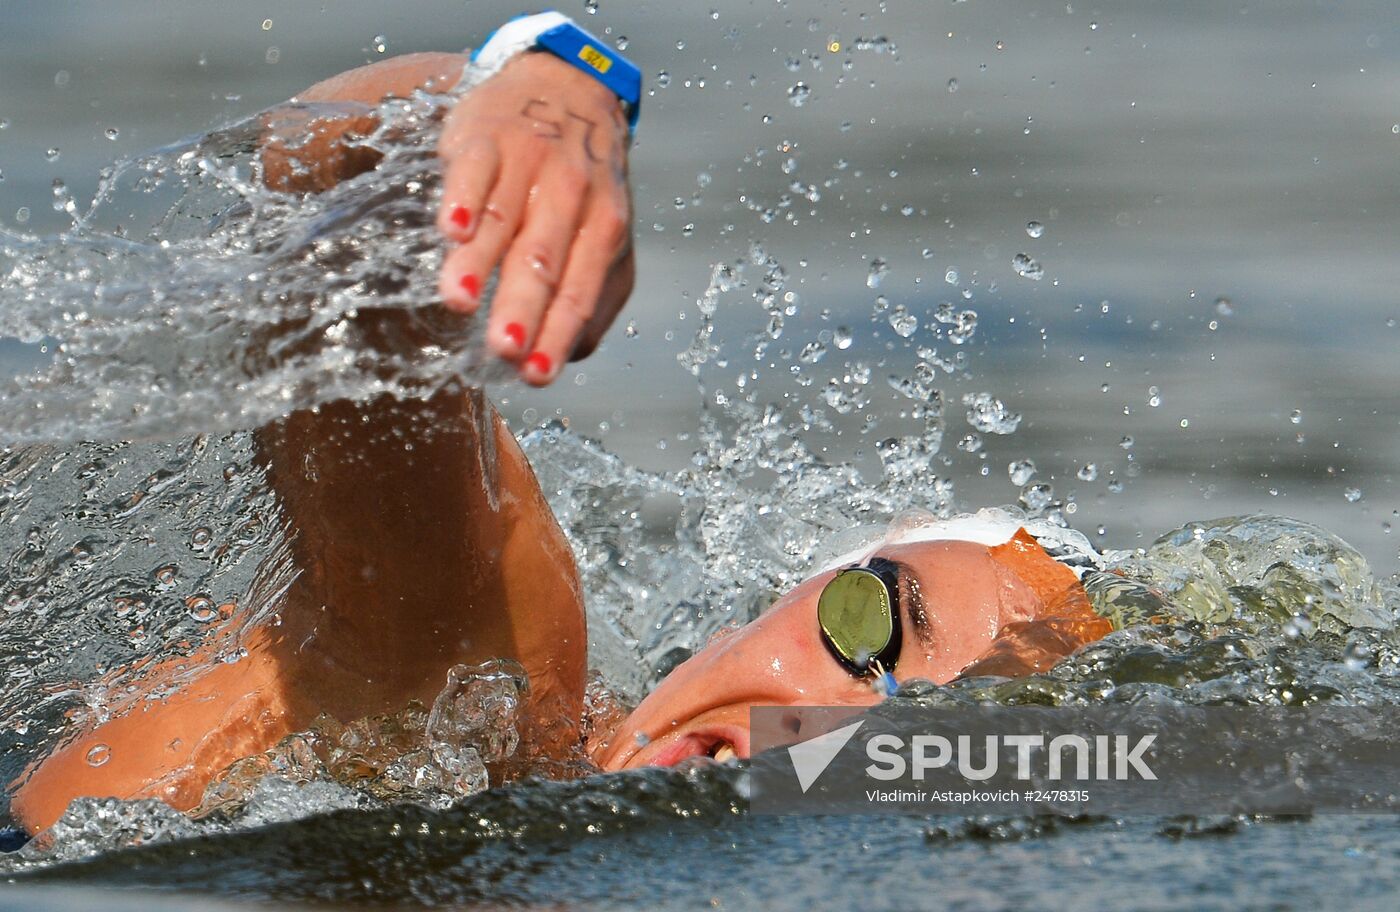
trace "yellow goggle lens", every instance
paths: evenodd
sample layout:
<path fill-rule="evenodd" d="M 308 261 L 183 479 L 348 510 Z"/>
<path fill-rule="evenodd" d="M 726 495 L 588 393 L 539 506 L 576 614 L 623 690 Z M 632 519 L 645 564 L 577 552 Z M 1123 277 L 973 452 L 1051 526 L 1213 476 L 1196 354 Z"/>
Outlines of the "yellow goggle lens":
<path fill-rule="evenodd" d="M 865 669 L 872 658 L 881 654 L 894 636 L 894 619 L 891 608 L 890 594 L 883 580 L 873 572 L 857 568 L 842 571 L 828 583 L 819 597 L 818 618 L 820 626 L 828 642 L 839 655 L 857 668 Z"/>

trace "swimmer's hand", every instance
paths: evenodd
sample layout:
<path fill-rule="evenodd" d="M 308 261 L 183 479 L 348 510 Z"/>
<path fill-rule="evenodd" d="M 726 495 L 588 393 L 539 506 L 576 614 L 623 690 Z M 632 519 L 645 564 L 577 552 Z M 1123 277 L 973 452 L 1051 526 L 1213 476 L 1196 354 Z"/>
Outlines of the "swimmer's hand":
<path fill-rule="evenodd" d="M 488 346 L 516 365 L 525 381 L 542 386 L 554 381 L 566 361 L 591 354 L 629 296 L 634 278 L 627 158 L 630 137 L 619 101 L 604 85 L 549 54 L 524 54 L 459 100 L 447 118 L 438 149 L 444 165 L 444 199 L 437 221 L 450 243 L 440 279 L 443 300 L 450 309 L 475 312 L 486 280 L 499 266 L 499 281 L 487 328 Z M 277 190 L 318 191 L 376 166 L 378 155 L 344 139 L 373 132 L 375 120 L 370 113 L 295 128 L 292 140 L 271 128 L 263 144 L 264 179 Z M 392 96 L 404 97 L 416 89 L 441 92 L 454 87 L 468 59 L 462 54 L 411 54 L 341 73 L 298 94 L 294 102 L 355 102 L 372 105 Z"/>
<path fill-rule="evenodd" d="M 486 278 L 499 263 L 500 274 L 487 329 L 488 345 L 501 356 L 519 364 L 523 379 L 540 386 L 554 381 L 565 361 L 590 354 L 630 294 L 634 275 L 627 176 L 628 126 L 618 99 L 602 84 L 549 54 L 530 53 L 513 59 L 502 71 L 463 97 L 448 117 L 438 148 L 444 163 L 444 195 L 437 222 L 446 236 L 459 245 L 446 256 L 439 285 L 447 307 L 474 311 Z"/>

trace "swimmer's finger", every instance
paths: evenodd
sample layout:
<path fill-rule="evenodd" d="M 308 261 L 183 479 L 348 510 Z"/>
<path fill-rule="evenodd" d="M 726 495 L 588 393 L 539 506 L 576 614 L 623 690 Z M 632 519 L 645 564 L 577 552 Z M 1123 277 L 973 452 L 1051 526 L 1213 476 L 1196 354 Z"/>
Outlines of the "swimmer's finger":
<path fill-rule="evenodd" d="M 457 152 L 445 165 L 442 204 L 437 217 L 437 226 L 450 239 L 460 242 L 469 242 L 476 233 L 487 197 L 496 181 L 500 164 L 500 155 L 497 143 L 487 139 L 479 139 L 471 142 Z"/>
<path fill-rule="evenodd" d="M 439 278 L 439 291 L 445 305 L 450 309 L 470 313 L 478 308 L 485 283 L 516 234 L 528 195 L 529 174 L 522 170 L 503 167 L 501 175 L 482 210 L 480 224 L 471 241 L 452 249 L 445 258 Z M 523 339 L 517 344 L 517 351 L 523 350 Z"/>
<path fill-rule="evenodd" d="M 571 250 L 557 293 L 549 304 L 532 353 L 523 370 L 524 379 L 535 385 L 545 385 L 553 381 L 565 362 L 574 358 L 586 335 L 591 343 L 602 330 L 595 327 L 601 320 L 605 326 L 615 316 L 616 308 L 604 314 L 602 304 L 604 286 L 616 262 L 627 233 L 627 218 L 624 210 L 608 203 L 593 206 Z"/>
<path fill-rule="evenodd" d="M 514 359 L 529 351 L 526 370 L 551 375 L 556 367 L 541 353 L 533 352 L 532 346 L 549 302 L 555 294 L 577 229 L 582 208 L 588 192 L 588 177 L 582 170 L 566 165 L 559 165 L 545 172 L 532 190 L 524 224 L 501 263 L 499 283 L 493 300 L 487 334 L 488 343 L 501 356 Z"/>

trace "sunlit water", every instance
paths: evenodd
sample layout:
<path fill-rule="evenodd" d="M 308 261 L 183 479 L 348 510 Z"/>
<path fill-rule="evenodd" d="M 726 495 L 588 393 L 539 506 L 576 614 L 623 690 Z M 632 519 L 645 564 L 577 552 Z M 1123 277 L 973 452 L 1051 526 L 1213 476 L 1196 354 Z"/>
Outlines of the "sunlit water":
<path fill-rule="evenodd" d="M 242 429 L 330 399 L 425 395 L 453 378 L 492 379 L 469 322 L 440 314 L 432 298 L 440 248 L 429 218 L 437 181 L 432 129 L 443 100 L 422 96 L 381 111 L 396 140 L 368 139 L 387 156 L 378 169 L 316 198 L 284 197 L 259 187 L 251 156 L 262 122 L 246 122 L 116 166 L 90 208 L 56 195 L 76 225 L 58 238 L 0 234 L 0 334 L 50 342 L 53 364 L 0 395 L 7 447 L 0 455 L 0 743 L 5 781 L 84 719 L 113 712 L 151 661 L 193 652 L 221 631 L 239 631 L 273 613 L 289 573 L 285 526 Z M 520 679 L 509 665 L 460 670 L 435 704 L 345 726 L 327 722 L 227 771 L 193 819 L 151 802 L 78 801 L 49 835 L 0 862 L 21 879 L 112 883 L 270 899 L 440 903 L 623 903 L 661 907 L 749 903 L 796 909 L 820 901 L 885 907 L 919 902 L 935 882 L 952 905 L 1085 888 L 1084 868 L 1156 877 L 1157 898 L 1211 887 L 1229 906 L 1241 879 L 1299 860 L 1334 863 L 1400 847 L 1388 821 L 980 819 L 776 821 L 747 818 L 743 770 L 710 766 L 553 781 L 539 779 L 490 788 L 514 756 Z M 693 311 L 699 327 L 680 356 L 706 406 L 689 467 L 669 474 L 641 471 L 561 423 L 526 430 L 521 441 L 574 548 L 586 587 L 598 702 L 634 700 L 724 625 L 746 621 L 823 561 L 896 524 L 919 523 L 960 510 L 949 452 L 975 453 L 986 436 L 1015 434 L 1021 418 L 990 389 L 944 398 L 943 382 L 966 369 L 979 318 L 971 306 L 915 311 L 877 296 L 868 326 L 833 326 L 798 346 L 783 331 L 802 305 L 779 258 L 755 244 L 743 259 L 716 265 Z M 1090 593 L 1122 629 L 1047 673 L 1022 680 L 908 686 L 896 700 L 1061 704 L 1158 700 L 1289 705 L 1400 702 L 1395 589 L 1338 537 L 1304 524 L 1265 516 L 1191 524 L 1141 551 L 1105 552 L 1104 564 L 1124 574 Z M 378 308 L 412 310 L 436 341 L 407 357 L 366 329 Z M 1073 516 L 1029 464 L 1010 467 L 1028 521 L 1064 526 Z M 1200 862 L 1196 836 L 1230 836 L 1203 854 L 1226 859 L 1207 873 L 1165 883 L 1159 864 Z M 749 307 L 753 333 L 739 343 L 715 337 L 716 312 Z M 1358 897 L 1385 891 L 1384 875 L 1356 866 L 1338 874 Z M 903 370 L 851 354 L 870 329 Z M 749 393 L 745 372 L 785 375 L 783 395 Z M 875 409 L 892 401 L 903 431 L 889 437 Z M 823 455 L 839 439 L 861 455 L 851 462 Z M 1048 872 L 1032 889 L 1017 872 L 1031 861 Z M 887 266 L 871 260 L 866 286 L 879 289 Z M 235 635 L 217 658 L 238 661 Z"/>

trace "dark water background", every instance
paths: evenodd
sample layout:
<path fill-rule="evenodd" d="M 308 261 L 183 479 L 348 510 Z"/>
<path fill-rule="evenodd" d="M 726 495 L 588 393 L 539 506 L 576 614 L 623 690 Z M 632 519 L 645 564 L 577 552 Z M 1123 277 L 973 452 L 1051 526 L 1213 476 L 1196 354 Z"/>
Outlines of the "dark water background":
<path fill-rule="evenodd" d="M 1079 508 L 1069 519 L 1110 547 L 1127 547 L 1190 518 L 1261 509 L 1309 518 L 1350 540 L 1384 573 L 1397 570 L 1400 435 L 1400 311 L 1392 220 L 1400 208 L 1400 28 L 1388 3 L 1225 3 L 771 2 L 636 3 L 602 0 L 593 16 L 578 2 L 563 7 L 596 32 L 626 37 L 651 86 L 633 159 L 641 283 L 622 321 L 636 323 L 550 391 L 496 390 L 519 427 L 559 413 L 641 468 L 681 464 L 703 400 L 674 356 L 688 344 L 712 263 L 741 258 L 755 241 L 786 264 L 802 302 L 786 333 L 801 342 L 827 323 L 866 326 L 877 293 L 922 314 L 946 300 L 980 313 L 967 373 L 947 381 L 946 396 L 989 389 L 1026 417 L 1015 435 L 988 439 L 988 477 L 965 459 L 951 472 L 967 507 L 1015 500 L 1005 463 L 1026 456 Z M 1157 908 L 1395 907 L 1400 835 L 1390 817 L 1213 827 L 1148 821 L 1047 826 L 850 818 L 825 821 L 735 819 L 721 780 L 690 820 L 672 805 L 592 836 L 543 833 L 568 819 L 569 802 L 526 792 L 540 826 L 522 835 L 468 836 L 476 804 L 433 821 L 421 841 L 401 836 L 419 812 L 349 816 L 102 860 L 85 871 L 55 870 L 56 879 L 271 899 L 608 907 L 1071 907 Z M 377 58 L 376 36 L 393 52 L 457 49 L 520 9 L 506 2 L 183 5 L 61 2 L 4 6 L 0 46 L 0 221 L 36 232 L 62 228 L 49 188 L 58 176 L 82 199 L 104 163 L 261 109 L 334 72 Z M 14 892 L 0 908 L 91 907 L 91 895 Z M 738 345 L 758 321 L 755 309 L 720 312 L 719 333 Z M 1044 265 L 1040 282 L 1016 275 L 1011 258 L 1024 251 Z M 820 188 L 821 202 L 782 204 L 794 181 Z M 38 354 L 0 342 L 2 363 L 19 370 Z M 890 268 L 877 290 L 866 282 L 874 258 Z M 951 408 L 948 444 L 967 429 Z M 1092 483 L 1075 477 L 1087 461 L 1101 469 Z M 800 81 L 811 93 L 800 107 L 789 96 Z"/>

